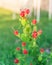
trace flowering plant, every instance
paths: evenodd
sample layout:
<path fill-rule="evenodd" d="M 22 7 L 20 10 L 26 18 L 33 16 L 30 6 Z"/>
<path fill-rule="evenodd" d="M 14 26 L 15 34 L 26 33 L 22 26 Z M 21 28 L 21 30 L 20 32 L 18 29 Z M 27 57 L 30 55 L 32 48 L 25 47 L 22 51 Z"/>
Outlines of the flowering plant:
<path fill-rule="evenodd" d="M 39 48 L 38 44 L 36 42 L 38 37 L 42 34 L 42 30 L 39 30 L 38 32 L 37 27 L 37 22 L 34 18 L 31 23 L 30 21 L 29 21 L 27 17 L 30 12 L 30 10 L 28 9 L 26 9 L 20 12 L 19 21 L 21 26 L 20 30 L 23 30 L 20 32 L 19 30 L 15 30 L 14 32 L 14 36 L 15 34 L 18 38 L 19 36 L 19 38 L 22 42 L 21 43 L 21 47 L 17 47 L 15 50 L 15 54 L 16 58 L 15 57 L 14 62 L 18 65 L 47 65 L 44 63 L 47 63 L 47 59 L 52 56 L 52 54 L 50 57 L 50 54 L 46 54 L 45 50 L 43 49 L 45 48 Z M 19 44 L 20 44 L 20 43 L 19 42 Z"/>

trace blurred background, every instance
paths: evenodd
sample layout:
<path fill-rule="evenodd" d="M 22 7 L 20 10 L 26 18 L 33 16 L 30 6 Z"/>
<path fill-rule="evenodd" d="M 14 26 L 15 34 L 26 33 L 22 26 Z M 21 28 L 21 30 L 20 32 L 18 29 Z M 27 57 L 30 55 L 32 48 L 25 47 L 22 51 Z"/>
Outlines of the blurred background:
<path fill-rule="evenodd" d="M 18 43 L 22 42 L 13 34 L 13 28 L 16 29 L 18 28 L 20 24 L 18 22 L 18 18 L 17 20 L 18 16 L 18 14 L 22 8 L 22 10 L 25 8 L 29 8 L 31 13 L 32 14 L 29 14 L 33 16 L 29 16 L 29 21 L 33 21 L 31 20 L 35 18 L 36 20 L 36 16 L 39 16 L 39 20 L 40 19 L 38 23 L 37 22 L 38 29 L 42 29 L 43 33 L 40 37 L 41 38 L 37 39 L 37 45 L 38 43 L 40 47 L 45 49 L 46 51 L 46 49 L 51 50 L 52 50 L 52 16 L 49 20 L 49 13 L 51 17 L 52 15 L 52 6 L 51 2 L 49 3 L 50 0 L 41 0 L 41 3 L 39 2 L 40 0 L 0 0 L 0 65 L 15 65 L 13 61 L 15 57 L 14 54 L 15 48 L 20 45 Z M 39 9 L 38 6 L 38 5 L 40 5 Z M 35 14 L 39 13 L 38 14 L 38 15 Z M 37 11 L 38 9 L 38 13 Z"/>
<path fill-rule="evenodd" d="M 37 9 L 38 1 L 40 0 L 32 0 L 34 1 L 30 0 L 24 0 L 26 1 L 22 0 L 0 0 L 0 7 L 7 8 L 5 9 L 11 10 L 17 12 L 21 9 L 23 8 L 27 8 L 34 9 L 32 8 Z M 47 10 L 48 12 L 49 6 L 49 0 L 41 0 L 41 4 L 40 2 L 41 6 L 40 6 L 42 10 Z"/>

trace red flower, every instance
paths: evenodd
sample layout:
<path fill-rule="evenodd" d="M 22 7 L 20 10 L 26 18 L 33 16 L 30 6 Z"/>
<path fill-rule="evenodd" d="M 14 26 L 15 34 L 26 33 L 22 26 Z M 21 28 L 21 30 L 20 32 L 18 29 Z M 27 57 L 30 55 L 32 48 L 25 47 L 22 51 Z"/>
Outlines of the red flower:
<path fill-rule="evenodd" d="M 15 49 L 19 51 L 20 49 L 20 47 L 18 47 Z"/>
<path fill-rule="evenodd" d="M 32 24 L 36 24 L 38 22 L 34 19 L 32 22 Z"/>
<path fill-rule="evenodd" d="M 26 46 L 26 43 L 24 42 L 22 42 L 22 46 Z"/>
<path fill-rule="evenodd" d="M 21 11 L 20 16 L 23 17 L 25 16 L 25 11 Z"/>
<path fill-rule="evenodd" d="M 39 29 L 38 34 L 42 34 L 42 30 L 40 30 Z"/>
<path fill-rule="evenodd" d="M 15 58 L 14 63 L 19 63 L 19 61 L 20 60 L 16 59 Z"/>
<path fill-rule="evenodd" d="M 23 54 L 28 54 L 28 52 L 25 48 L 23 51 Z"/>
<path fill-rule="evenodd" d="M 13 32 L 15 33 L 13 34 L 18 35 L 18 31 L 17 30 Z"/>
<path fill-rule="evenodd" d="M 41 47 L 40 52 L 43 53 L 44 51 L 43 47 L 42 49 Z"/>
<path fill-rule="evenodd" d="M 30 10 L 29 9 L 25 9 L 25 13 L 28 14 L 30 13 Z"/>
<path fill-rule="evenodd" d="M 37 38 L 37 32 L 35 30 L 32 34 L 33 39 L 34 38 Z"/>
<path fill-rule="evenodd" d="M 32 64 L 33 63 L 29 64 L 32 65 Z"/>

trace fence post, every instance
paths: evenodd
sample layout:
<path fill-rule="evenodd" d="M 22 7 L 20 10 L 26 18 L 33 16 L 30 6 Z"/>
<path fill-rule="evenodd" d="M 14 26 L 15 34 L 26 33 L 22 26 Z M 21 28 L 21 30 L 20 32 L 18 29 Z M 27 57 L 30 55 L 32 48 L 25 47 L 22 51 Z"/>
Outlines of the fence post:
<path fill-rule="evenodd" d="M 33 0 L 33 4 L 34 12 L 34 16 L 36 16 L 36 15 L 37 11 L 36 13 L 37 5 L 37 0 Z"/>
<path fill-rule="evenodd" d="M 38 0 L 37 3 L 37 22 L 41 21 L 40 20 L 40 10 L 41 0 Z"/>
<path fill-rule="evenodd" d="M 52 13 L 52 0 L 49 0 L 49 21 L 51 19 Z"/>

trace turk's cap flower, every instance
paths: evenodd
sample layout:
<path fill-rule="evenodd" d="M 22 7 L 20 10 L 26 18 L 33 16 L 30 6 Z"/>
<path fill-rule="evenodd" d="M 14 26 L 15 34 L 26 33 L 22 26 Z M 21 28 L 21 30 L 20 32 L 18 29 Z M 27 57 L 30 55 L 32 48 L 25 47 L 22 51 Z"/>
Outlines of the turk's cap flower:
<path fill-rule="evenodd" d="M 32 65 L 32 64 L 33 63 L 29 64 Z"/>
<path fill-rule="evenodd" d="M 18 64 L 16 63 L 19 63 L 19 60 L 17 59 L 15 59 L 14 62 L 14 63 Z"/>
<path fill-rule="evenodd" d="M 16 29 L 14 32 L 14 35 L 18 35 L 18 31 Z"/>
<path fill-rule="evenodd" d="M 30 11 L 29 9 L 24 9 L 24 10 L 20 12 L 20 16 L 23 17 L 24 17 L 31 12 Z"/>
<path fill-rule="evenodd" d="M 18 47 L 15 49 L 19 51 L 20 49 L 20 47 Z"/>
<path fill-rule="evenodd" d="M 26 43 L 24 42 L 22 42 L 22 46 L 26 46 Z"/>
<path fill-rule="evenodd" d="M 36 19 L 32 20 L 32 24 L 36 24 L 38 22 L 35 20 Z"/>
<path fill-rule="evenodd" d="M 28 50 L 26 49 L 24 49 L 23 52 L 23 54 L 28 54 Z"/>
<path fill-rule="evenodd" d="M 25 11 L 21 11 L 20 14 L 21 17 L 25 17 Z"/>
<path fill-rule="evenodd" d="M 35 30 L 32 34 L 33 39 L 34 38 L 37 38 L 37 32 Z"/>
<path fill-rule="evenodd" d="M 25 9 L 25 13 L 28 14 L 30 13 L 30 10 L 29 9 Z"/>
<path fill-rule="evenodd" d="M 42 34 L 42 30 L 39 30 L 38 33 L 38 35 L 41 35 Z"/>
<path fill-rule="evenodd" d="M 44 49 L 42 47 L 40 50 L 40 53 L 44 53 Z"/>

